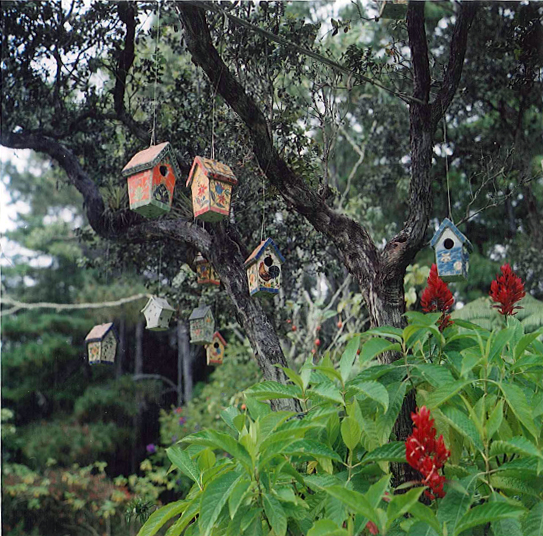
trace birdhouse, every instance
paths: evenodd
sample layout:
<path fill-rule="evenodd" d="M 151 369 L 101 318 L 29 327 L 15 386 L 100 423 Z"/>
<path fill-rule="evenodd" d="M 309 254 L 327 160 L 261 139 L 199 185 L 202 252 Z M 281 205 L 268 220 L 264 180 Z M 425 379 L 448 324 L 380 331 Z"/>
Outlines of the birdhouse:
<path fill-rule="evenodd" d="M 223 337 L 221 336 L 219 332 L 214 332 L 212 343 L 206 346 L 207 364 L 210 365 L 219 365 L 223 363 L 225 348 L 227 344 Z"/>
<path fill-rule="evenodd" d="M 197 275 L 197 283 L 204 285 L 220 285 L 220 281 L 211 263 L 204 258 L 199 252 L 195 258 L 195 262 Z"/>
<path fill-rule="evenodd" d="M 176 177 L 181 175 L 171 144 L 166 142 L 151 147 L 136 154 L 123 169 L 122 175 L 128 178 L 128 186 L 130 209 L 148 218 L 153 218 L 169 212 L 171 208 Z"/>
<path fill-rule="evenodd" d="M 91 365 L 102 363 L 114 364 L 117 345 L 117 338 L 113 327 L 113 323 L 105 323 L 100 325 L 94 326 L 85 339 L 87 346 L 87 351 L 89 363 Z"/>
<path fill-rule="evenodd" d="M 194 160 L 186 185 L 191 187 L 193 208 L 194 217 L 209 222 L 216 222 L 229 216 L 232 190 L 232 187 L 238 183 L 232 171 L 228 166 L 219 162 L 209 159 L 197 156 Z"/>
<path fill-rule="evenodd" d="M 175 310 L 174 308 L 170 306 L 166 299 L 154 296 L 152 296 L 141 311 L 144 315 L 147 322 L 146 329 L 154 331 L 163 331 L 169 329 L 169 322 Z"/>
<path fill-rule="evenodd" d="M 467 275 L 469 267 L 469 253 L 474 249 L 470 242 L 457 228 L 449 219 L 445 218 L 431 240 L 431 246 L 435 249 L 438 274 L 440 278 L 447 282 L 467 279 Z"/>
<path fill-rule="evenodd" d="M 408 0 L 382 0 L 378 1 L 379 9 L 379 18 L 386 19 L 394 19 L 398 20 L 406 18 L 407 10 Z"/>
<path fill-rule="evenodd" d="M 190 332 L 190 343 L 197 345 L 203 345 L 212 344 L 213 336 L 215 329 L 215 322 L 211 311 L 211 307 L 207 306 L 201 301 L 199 307 L 193 310 L 189 318 Z"/>
<path fill-rule="evenodd" d="M 264 296 L 278 293 L 281 286 L 281 265 L 285 260 L 273 240 L 269 238 L 260 243 L 260 244 L 246 260 L 245 265 L 247 272 L 250 296 Z"/>

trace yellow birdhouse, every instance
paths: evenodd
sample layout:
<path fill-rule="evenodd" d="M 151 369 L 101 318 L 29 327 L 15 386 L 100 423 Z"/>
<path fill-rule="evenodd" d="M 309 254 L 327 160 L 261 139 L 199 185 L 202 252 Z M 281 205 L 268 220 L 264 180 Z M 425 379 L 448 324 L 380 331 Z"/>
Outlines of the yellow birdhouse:
<path fill-rule="evenodd" d="M 191 187 L 193 208 L 194 217 L 209 222 L 216 222 L 228 216 L 230 211 L 232 188 L 238 182 L 231 169 L 226 165 L 213 160 L 197 156 L 194 160 L 186 185 Z"/>
<path fill-rule="evenodd" d="M 245 263 L 248 279 L 250 296 L 261 296 L 272 295 L 278 293 L 281 286 L 281 265 L 285 260 L 278 248 L 272 239 L 268 238 L 260 243 L 260 244 L 247 259 Z"/>
<path fill-rule="evenodd" d="M 167 301 L 166 299 L 154 296 L 152 296 L 141 311 L 144 315 L 147 322 L 146 329 L 153 331 L 163 331 L 168 329 L 170 320 L 175 310 Z"/>
<path fill-rule="evenodd" d="M 87 346 L 87 351 L 89 364 L 91 365 L 103 363 L 104 364 L 114 364 L 117 345 L 117 338 L 113 327 L 113 323 L 105 323 L 100 325 L 94 326 L 85 339 Z"/>
<path fill-rule="evenodd" d="M 171 208 L 176 177 L 180 176 L 180 171 L 171 144 L 165 142 L 137 153 L 129 162 L 122 171 L 122 175 L 128 178 L 128 186 L 130 209 L 148 218 L 153 218 L 169 212 Z"/>
<path fill-rule="evenodd" d="M 220 281 L 218 276 L 215 271 L 211 263 L 204 258 L 199 252 L 195 258 L 195 262 L 197 275 L 197 283 L 204 285 L 220 285 Z"/>
<path fill-rule="evenodd" d="M 214 332 L 212 343 L 206 346 L 207 364 L 210 365 L 219 365 L 223 363 L 224 354 L 227 344 L 226 342 L 219 332 Z"/>

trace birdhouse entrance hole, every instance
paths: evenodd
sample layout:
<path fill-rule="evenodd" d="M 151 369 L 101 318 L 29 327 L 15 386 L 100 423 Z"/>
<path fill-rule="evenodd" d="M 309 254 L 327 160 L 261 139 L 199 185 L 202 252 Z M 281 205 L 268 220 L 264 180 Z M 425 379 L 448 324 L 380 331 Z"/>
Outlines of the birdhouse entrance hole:
<path fill-rule="evenodd" d="M 168 173 L 168 168 L 166 166 L 162 165 L 160 167 L 160 172 L 163 177 L 166 177 Z"/>
<path fill-rule="evenodd" d="M 444 244 L 443 242 L 445 248 L 448 250 L 452 249 L 454 245 L 454 241 L 452 239 L 448 238 L 446 240 L 445 238 Z"/>

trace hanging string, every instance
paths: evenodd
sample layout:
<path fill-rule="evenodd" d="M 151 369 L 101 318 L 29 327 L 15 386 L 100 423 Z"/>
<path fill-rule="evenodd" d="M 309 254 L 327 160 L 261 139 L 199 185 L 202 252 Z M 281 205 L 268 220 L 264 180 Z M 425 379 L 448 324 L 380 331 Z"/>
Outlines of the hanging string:
<path fill-rule="evenodd" d="M 150 146 L 156 145 L 156 125 L 157 103 L 157 93 L 158 71 L 158 48 L 160 33 L 160 26 L 161 4 L 160 0 L 157 1 L 158 5 L 157 26 L 157 32 L 155 40 L 154 64 L 155 76 L 153 94 L 153 122 L 151 134 Z"/>
<path fill-rule="evenodd" d="M 162 260 L 162 254 L 164 245 L 162 244 L 160 248 L 159 255 L 158 277 L 158 293 L 160 296 L 161 286 L 161 280 Z"/>
<path fill-rule="evenodd" d="M 449 170 L 447 150 L 447 132 L 446 117 L 443 113 L 443 123 L 444 143 L 445 147 L 444 148 L 445 157 L 446 177 L 447 194 L 448 202 L 448 216 L 451 221 L 453 221 L 452 212 L 451 199 L 449 179 Z"/>
<path fill-rule="evenodd" d="M 262 174 L 262 220 L 261 231 L 260 242 L 264 241 L 263 240 L 265 223 L 265 181 L 264 174 Z"/>

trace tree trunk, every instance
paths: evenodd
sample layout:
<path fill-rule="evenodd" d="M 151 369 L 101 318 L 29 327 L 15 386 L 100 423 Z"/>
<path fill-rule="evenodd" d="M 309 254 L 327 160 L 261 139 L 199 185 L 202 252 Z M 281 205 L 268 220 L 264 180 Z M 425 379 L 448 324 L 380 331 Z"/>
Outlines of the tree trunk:
<path fill-rule="evenodd" d="M 178 406 L 188 403 L 192 397 L 193 380 L 192 377 L 192 355 L 190 350 L 189 333 L 188 323 L 183 320 L 178 320 L 177 334 L 178 336 L 178 374 L 177 378 L 178 392 Z"/>
<path fill-rule="evenodd" d="M 143 403 L 142 394 L 137 390 L 136 401 L 137 410 L 133 422 L 133 440 L 132 457 L 131 470 L 133 474 L 138 470 L 138 453 L 141 440 L 142 430 L 142 421 Z M 139 321 L 136 325 L 135 341 L 136 345 L 135 350 L 135 356 L 134 375 L 143 374 L 143 345 L 144 325 L 144 321 Z"/>
<path fill-rule="evenodd" d="M 123 364 L 125 359 L 126 345 L 126 320 L 123 312 L 120 320 L 119 329 L 119 348 L 117 357 L 116 362 L 116 380 L 120 379 L 123 373 Z"/>

